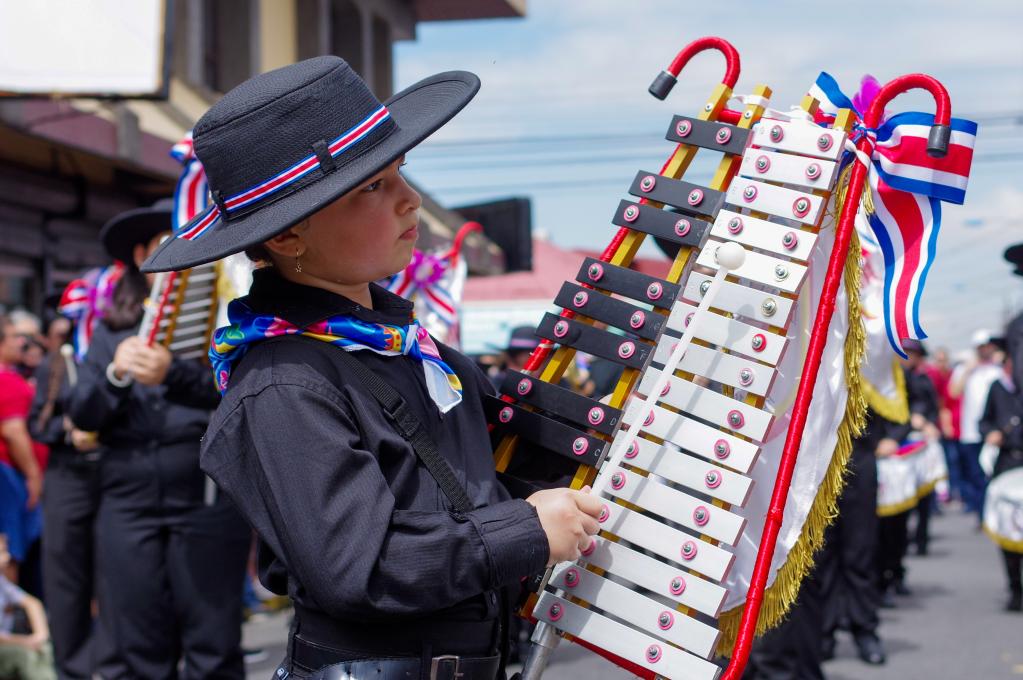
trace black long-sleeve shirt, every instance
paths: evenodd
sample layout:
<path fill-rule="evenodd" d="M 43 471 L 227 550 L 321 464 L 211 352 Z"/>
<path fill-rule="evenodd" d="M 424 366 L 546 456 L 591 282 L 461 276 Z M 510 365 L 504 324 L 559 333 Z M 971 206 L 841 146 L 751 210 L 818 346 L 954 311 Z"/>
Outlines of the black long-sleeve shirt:
<path fill-rule="evenodd" d="M 116 387 L 106 378 L 106 371 L 120 342 L 136 333 L 135 329 L 112 331 L 101 322 L 94 332 L 88 352 L 79 370 L 78 382 L 71 393 L 68 410 L 74 424 L 82 430 L 98 432 L 101 443 L 112 448 L 129 448 L 143 444 L 165 445 L 183 442 L 199 442 L 208 423 L 209 413 L 220 400 L 208 367 L 199 361 L 173 358 L 163 385 L 147 386 L 134 382 L 125 387 Z"/>
<path fill-rule="evenodd" d="M 440 621 L 477 617 L 483 595 L 543 569 L 549 549 L 535 509 L 523 500 L 512 500 L 497 480 L 481 401 L 492 388 L 471 360 L 440 344 L 442 359 L 460 376 L 464 401 L 443 416 L 428 396 L 421 363 L 406 356 L 383 356 L 366 350 L 354 356 L 398 391 L 427 430 L 476 507 L 466 514 L 454 513 L 442 491 L 363 385 L 333 358 L 341 350 L 313 338 L 286 336 L 255 343 L 233 371 L 229 388 L 211 422 L 202 447 L 201 466 L 232 499 L 269 548 L 260 572 L 265 584 L 278 591 L 285 580 L 288 593 L 299 605 L 344 622 L 434 618 Z M 245 303 L 258 313 L 276 315 L 301 328 L 332 315 L 351 314 L 366 322 L 405 325 L 411 322 L 411 303 L 372 285 L 373 310 L 324 290 L 287 282 L 271 270 L 260 270 Z"/>
<path fill-rule="evenodd" d="M 1010 390 L 1002 381 L 997 381 L 992 384 L 979 425 L 980 434 L 985 438 L 993 431 L 1001 431 L 1002 441 L 995 464 L 993 477 L 1009 469 L 1023 466 L 1023 397 L 1016 388 Z"/>

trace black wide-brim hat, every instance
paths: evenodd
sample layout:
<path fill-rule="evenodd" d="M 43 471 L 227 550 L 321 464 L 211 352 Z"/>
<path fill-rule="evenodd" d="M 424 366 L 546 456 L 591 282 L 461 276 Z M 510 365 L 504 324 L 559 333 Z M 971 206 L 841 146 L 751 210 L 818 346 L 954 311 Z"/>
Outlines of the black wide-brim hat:
<path fill-rule="evenodd" d="M 205 169 L 213 205 L 179 230 L 150 257 L 141 269 L 145 272 L 182 269 L 213 261 L 264 242 L 305 219 L 378 173 L 447 122 L 469 102 L 481 86 L 475 74 L 459 71 L 440 73 L 416 83 L 381 104 L 354 70 L 340 57 L 326 56 L 310 59 L 254 77 L 230 91 L 201 118 L 193 131 L 194 151 Z"/>
<path fill-rule="evenodd" d="M 147 244 L 158 234 L 172 231 L 173 199 L 166 198 L 159 200 L 151 206 L 127 211 L 119 214 L 106 223 L 100 231 L 100 239 L 107 253 L 114 259 L 134 267 L 134 246 L 138 244 Z"/>
<path fill-rule="evenodd" d="M 1007 248 L 1004 252 L 1004 259 L 1009 263 L 1014 265 L 1014 269 L 1013 274 L 1023 276 L 1023 243 L 1019 243 Z"/>

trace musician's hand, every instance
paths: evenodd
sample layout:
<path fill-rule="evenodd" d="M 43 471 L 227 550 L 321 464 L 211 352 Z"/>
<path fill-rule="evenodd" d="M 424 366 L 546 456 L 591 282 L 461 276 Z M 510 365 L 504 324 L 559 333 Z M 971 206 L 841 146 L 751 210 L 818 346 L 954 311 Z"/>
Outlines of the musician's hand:
<path fill-rule="evenodd" d="M 141 348 L 145 348 L 145 342 L 140 338 L 136 336 L 130 336 L 117 345 L 112 363 L 114 373 L 117 378 L 122 380 L 130 376 L 134 377 L 133 368 L 135 364 L 137 355 Z"/>
<path fill-rule="evenodd" d="M 896 440 L 889 438 L 883 438 L 879 443 L 876 450 L 876 455 L 879 457 L 885 457 L 894 455 L 898 453 L 899 445 Z"/>
<path fill-rule="evenodd" d="M 548 567 L 560 562 L 578 558 L 582 550 L 589 546 L 591 539 L 599 530 L 598 518 L 603 502 L 599 498 L 583 491 L 578 491 L 565 488 L 538 491 L 525 500 L 535 507 L 548 541 L 550 550 Z"/>
<path fill-rule="evenodd" d="M 88 452 L 99 448 L 97 432 L 87 432 L 73 427 L 70 432 L 71 442 L 75 449 L 80 452 Z"/>
<path fill-rule="evenodd" d="M 167 348 L 159 344 L 148 346 L 142 343 L 134 358 L 134 363 L 131 371 L 136 381 L 145 385 L 154 386 L 162 384 L 166 377 L 172 360 L 172 355 Z"/>
<path fill-rule="evenodd" d="M 999 430 L 991 430 L 985 438 L 984 443 L 992 446 L 999 447 L 1003 444 L 1003 433 Z"/>

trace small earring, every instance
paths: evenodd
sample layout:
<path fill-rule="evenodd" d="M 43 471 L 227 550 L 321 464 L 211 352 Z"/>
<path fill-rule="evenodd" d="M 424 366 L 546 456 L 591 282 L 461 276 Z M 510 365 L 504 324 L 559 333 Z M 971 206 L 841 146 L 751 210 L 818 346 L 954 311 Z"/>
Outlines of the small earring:
<path fill-rule="evenodd" d="M 295 262 L 295 272 L 300 273 L 303 271 L 302 268 L 298 253 L 296 253 Z"/>

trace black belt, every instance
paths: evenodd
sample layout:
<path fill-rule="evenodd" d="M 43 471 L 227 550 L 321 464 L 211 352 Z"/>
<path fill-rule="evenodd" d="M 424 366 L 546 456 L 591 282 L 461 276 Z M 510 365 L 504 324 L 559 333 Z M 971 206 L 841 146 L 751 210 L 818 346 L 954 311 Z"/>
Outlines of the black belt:
<path fill-rule="evenodd" d="M 303 668 L 314 671 L 309 680 L 419 680 L 424 677 L 434 680 L 495 680 L 500 669 L 500 657 L 465 657 L 446 655 L 430 658 L 428 674 L 423 674 L 423 659 L 410 657 L 350 660 L 339 659 L 340 651 L 309 643 L 297 635 L 292 638 L 291 661 Z"/>

